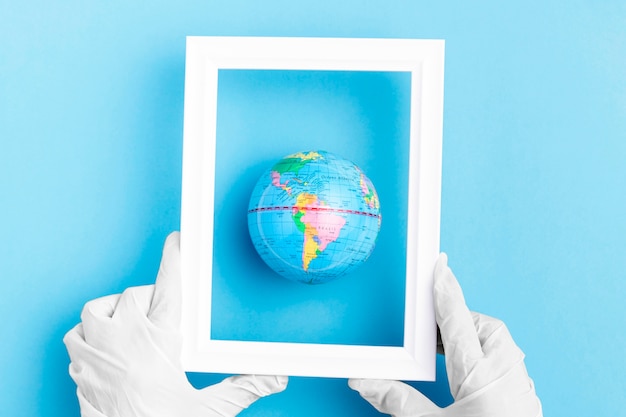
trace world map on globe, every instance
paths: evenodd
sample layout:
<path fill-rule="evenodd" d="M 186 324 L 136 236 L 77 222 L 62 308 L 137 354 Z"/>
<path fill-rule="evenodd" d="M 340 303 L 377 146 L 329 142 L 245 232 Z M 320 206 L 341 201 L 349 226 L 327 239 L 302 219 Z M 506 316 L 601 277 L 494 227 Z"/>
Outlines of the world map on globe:
<path fill-rule="evenodd" d="M 378 196 L 372 182 L 354 162 L 322 150 L 293 153 L 279 160 L 259 178 L 252 192 L 248 208 L 248 226 L 251 239 L 256 251 L 269 267 L 282 276 L 294 281 L 310 284 L 326 283 L 350 272 L 366 261 L 374 249 L 382 220 Z"/>

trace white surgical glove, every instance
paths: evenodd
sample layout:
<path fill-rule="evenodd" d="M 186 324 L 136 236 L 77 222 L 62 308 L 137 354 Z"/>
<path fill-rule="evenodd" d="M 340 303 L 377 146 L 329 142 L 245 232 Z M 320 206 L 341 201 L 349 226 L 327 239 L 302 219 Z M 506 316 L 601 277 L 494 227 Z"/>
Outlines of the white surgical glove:
<path fill-rule="evenodd" d="M 470 312 L 466 305 L 460 286 L 447 264 L 446 254 L 440 254 L 434 273 L 434 298 L 437 322 L 439 326 L 445 352 L 446 368 L 454 403 L 444 408 L 438 407 L 422 394 L 408 385 L 398 381 L 352 379 L 348 384 L 379 411 L 397 417 L 542 417 L 541 405 L 523 362 L 524 354 L 514 342 L 505 325 L 501 321 L 478 313 Z"/>
<path fill-rule="evenodd" d="M 124 293 L 100 298 L 86 303 L 81 316 L 82 322 L 67 333 L 64 339 L 71 360 L 69 371 L 77 386 L 77 391 L 82 417 L 193 417 L 234 416 L 261 397 L 284 390 L 287 384 L 287 377 L 261 376 L 236 376 L 224 379 L 221 383 L 198 390 L 189 383 L 179 360 L 181 349 L 181 337 L 179 333 L 181 287 L 179 241 L 179 234 L 175 232 L 165 242 L 161 264 L 155 285 L 128 288 Z"/>

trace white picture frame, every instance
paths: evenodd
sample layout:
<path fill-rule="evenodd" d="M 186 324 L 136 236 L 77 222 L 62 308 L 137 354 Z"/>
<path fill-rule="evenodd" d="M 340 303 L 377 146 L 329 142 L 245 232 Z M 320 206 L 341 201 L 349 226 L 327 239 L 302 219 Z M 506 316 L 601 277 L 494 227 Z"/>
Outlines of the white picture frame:
<path fill-rule="evenodd" d="M 265 374 L 299 376 L 412 380 L 435 380 L 436 328 L 432 296 L 432 275 L 439 252 L 443 92 L 444 40 L 388 39 L 227 37 L 188 37 L 186 56 L 182 200 L 181 209 L 182 331 L 183 337 L 182 363 L 186 371 L 234 374 Z M 404 330 L 403 346 L 379 346 L 210 340 L 211 312 L 214 188 L 215 175 L 218 72 L 222 69 L 335 70 L 340 71 L 402 71 L 411 73 L 410 146 L 408 212 L 413 214 L 408 217 Z"/>

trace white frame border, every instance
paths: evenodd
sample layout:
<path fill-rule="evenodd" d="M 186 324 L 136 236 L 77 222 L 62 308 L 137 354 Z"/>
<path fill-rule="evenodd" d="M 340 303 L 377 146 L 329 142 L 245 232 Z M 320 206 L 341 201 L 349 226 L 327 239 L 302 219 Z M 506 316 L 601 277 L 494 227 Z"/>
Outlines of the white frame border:
<path fill-rule="evenodd" d="M 182 360 L 185 370 L 201 372 L 289 375 L 298 376 L 374 378 L 408 380 L 435 380 L 436 328 L 432 296 L 432 275 L 439 251 L 444 45 L 444 40 L 320 38 L 208 37 L 188 37 L 186 57 L 182 201 L 181 220 L 182 322 L 183 345 Z M 411 73 L 410 147 L 408 211 L 417 215 L 408 217 L 404 333 L 403 347 L 360 346 L 350 345 L 210 340 L 211 310 L 215 160 L 218 69 L 344 70 L 351 71 L 402 71 Z"/>

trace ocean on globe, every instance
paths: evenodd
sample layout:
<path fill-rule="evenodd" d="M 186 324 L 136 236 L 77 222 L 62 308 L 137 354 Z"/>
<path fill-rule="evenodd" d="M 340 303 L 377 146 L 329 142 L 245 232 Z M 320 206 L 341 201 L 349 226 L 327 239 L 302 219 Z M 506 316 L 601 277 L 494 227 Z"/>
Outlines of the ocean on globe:
<path fill-rule="evenodd" d="M 279 160 L 261 176 L 252 192 L 248 209 L 248 226 L 251 239 L 256 250 L 265 263 L 277 273 L 290 280 L 310 284 L 320 284 L 328 282 L 346 274 L 365 262 L 373 251 L 381 224 L 381 215 L 379 199 L 373 184 L 358 166 L 346 159 L 325 151 L 310 151 L 291 154 Z"/>

